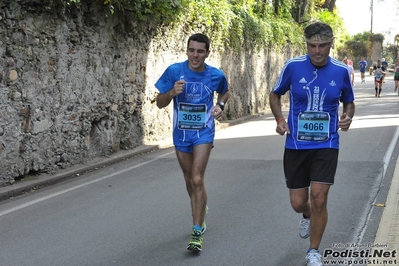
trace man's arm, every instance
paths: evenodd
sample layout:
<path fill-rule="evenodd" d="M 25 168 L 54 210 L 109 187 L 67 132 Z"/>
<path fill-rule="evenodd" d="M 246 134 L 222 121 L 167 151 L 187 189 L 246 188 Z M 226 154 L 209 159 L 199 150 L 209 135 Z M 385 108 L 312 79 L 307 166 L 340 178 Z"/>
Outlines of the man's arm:
<path fill-rule="evenodd" d="M 340 127 L 342 131 L 348 131 L 349 128 L 352 122 L 352 119 L 355 113 L 355 106 L 354 102 L 349 102 L 351 103 L 343 103 L 343 114 L 342 114 L 338 123 L 339 129 Z"/>
<path fill-rule="evenodd" d="M 277 124 L 276 128 L 276 132 L 281 135 L 284 135 L 285 133 L 290 134 L 289 126 L 288 125 L 282 113 L 281 100 L 281 95 L 277 94 L 272 91 L 269 96 L 269 101 L 272 112 L 276 120 Z"/>
<path fill-rule="evenodd" d="M 169 105 L 169 104 L 175 96 L 176 96 L 180 94 L 184 91 L 185 83 L 187 83 L 183 80 L 178 80 L 180 81 L 175 82 L 174 87 L 169 91 L 165 93 L 160 93 L 158 94 L 156 99 L 157 107 L 161 109 Z"/>
<path fill-rule="evenodd" d="M 219 94 L 218 93 L 217 102 L 222 102 L 226 103 L 230 96 L 230 95 L 229 91 L 225 91 L 227 92 L 223 94 Z"/>
<path fill-rule="evenodd" d="M 282 118 L 284 118 L 282 113 L 281 102 L 281 95 L 271 92 L 269 96 L 269 101 L 271 110 L 274 116 L 276 121 L 277 121 Z"/>
<path fill-rule="evenodd" d="M 169 92 L 165 93 L 160 93 L 157 95 L 156 102 L 158 108 L 160 109 L 165 107 L 169 105 L 169 104 L 172 100 L 174 96 L 172 94 L 170 90 Z"/>
<path fill-rule="evenodd" d="M 355 113 L 355 106 L 354 102 L 349 102 L 351 103 L 343 103 L 343 113 L 346 113 L 350 118 L 354 118 L 353 117 Z"/>
<path fill-rule="evenodd" d="M 223 118 L 223 112 L 222 108 L 218 103 L 222 102 L 225 103 L 226 103 L 230 96 L 230 95 L 229 91 L 227 91 L 223 94 L 218 94 L 217 98 L 217 102 L 215 106 L 213 108 L 211 113 L 214 118 L 219 121 Z"/>

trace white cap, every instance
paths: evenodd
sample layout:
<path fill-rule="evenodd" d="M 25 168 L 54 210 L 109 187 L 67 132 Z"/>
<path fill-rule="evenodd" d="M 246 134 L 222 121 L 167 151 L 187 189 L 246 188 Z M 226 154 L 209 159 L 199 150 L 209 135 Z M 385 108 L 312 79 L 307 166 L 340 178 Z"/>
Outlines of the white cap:
<path fill-rule="evenodd" d="M 385 61 L 385 58 L 382 58 L 382 61 Z"/>

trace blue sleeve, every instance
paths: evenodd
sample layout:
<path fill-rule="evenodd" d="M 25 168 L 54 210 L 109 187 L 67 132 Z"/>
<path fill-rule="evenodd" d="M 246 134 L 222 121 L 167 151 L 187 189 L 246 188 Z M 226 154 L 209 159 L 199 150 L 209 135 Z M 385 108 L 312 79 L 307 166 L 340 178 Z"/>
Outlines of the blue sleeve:
<path fill-rule="evenodd" d="M 353 88 L 351 83 L 351 79 L 348 72 L 346 71 L 344 79 L 342 94 L 341 93 L 340 101 L 345 103 L 349 103 L 355 101 Z"/>
<path fill-rule="evenodd" d="M 212 85 L 215 86 L 217 94 L 225 94 L 228 90 L 228 84 L 227 79 L 223 72 L 221 70 L 214 68 L 214 70 L 212 74 Z"/>
<path fill-rule="evenodd" d="M 168 67 L 161 76 L 155 84 L 155 86 L 159 91 L 162 94 L 167 92 L 173 88 L 175 82 L 178 80 L 180 71 L 180 65 L 178 64 L 173 64 Z"/>
<path fill-rule="evenodd" d="M 291 68 L 289 63 L 287 63 L 283 68 L 277 81 L 273 89 L 273 92 L 280 95 L 284 95 L 291 87 Z"/>

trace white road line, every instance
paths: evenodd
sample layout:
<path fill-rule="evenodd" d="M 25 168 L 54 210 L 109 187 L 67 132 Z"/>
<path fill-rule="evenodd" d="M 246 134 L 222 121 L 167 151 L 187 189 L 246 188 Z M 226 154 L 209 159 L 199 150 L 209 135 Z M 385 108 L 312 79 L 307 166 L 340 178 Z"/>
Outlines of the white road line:
<path fill-rule="evenodd" d="M 394 250 L 399 249 L 399 238 L 397 238 L 399 231 L 399 162 L 397 159 L 395 166 L 393 177 L 390 186 L 385 205 L 381 218 L 377 232 L 375 237 L 374 244 L 387 244 L 389 250 Z M 370 264 L 369 262 L 368 266 L 373 266 L 376 264 Z"/>
<path fill-rule="evenodd" d="M 380 190 L 380 187 L 385 177 L 387 167 L 391 158 L 399 136 L 399 127 L 396 127 L 396 130 L 389 145 L 384 157 L 383 162 L 384 163 L 383 167 L 383 171 L 380 176 L 376 179 L 374 183 L 372 192 L 370 195 L 369 208 L 366 208 L 362 216 L 362 220 L 360 223 L 360 227 L 355 231 L 355 235 L 353 238 L 352 243 L 360 244 L 363 239 L 367 226 L 367 224 L 374 208 L 375 201 L 377 197 Z M 393 179 L 396 177 L 394 175 Z M 390 198 L 388 196 L 387 200 Z M 380 219 L 383 220 L 383 217 Z"/>
<path fill-rule="evenodd" d="M 85 183 L 57 192 L 37 199 L 6 210 L 0 212 L 0 217 L 4 216 L 5 215 L 19 210 L 47 200 L 75 190 L 98 182 L 118 175 L 151 163 L 160 159 L 161 158 L 171 154 L 175 152 L 174 151 L 159 156 L 153 159 L 134 166 L 121 170 L 106 176 L 101 177 Z"/>

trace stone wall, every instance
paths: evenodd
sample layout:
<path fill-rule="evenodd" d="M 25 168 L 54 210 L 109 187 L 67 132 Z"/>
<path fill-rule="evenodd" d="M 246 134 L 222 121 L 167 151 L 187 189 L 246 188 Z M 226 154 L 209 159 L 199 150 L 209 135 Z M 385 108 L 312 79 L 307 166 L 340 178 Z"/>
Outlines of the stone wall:
<path fill-rule="evenodd" d="M 171 107 L 159 110 L 155 104 L 157 92 L 153 85 L 169 63 L 186 60 L 185 49 L 187 38 L 193 31 L 162 32 L 157 25 L 140 25 L 126 13 L 108 17 L 94 6 L 86 5 L 78 10 L 66 10 L 61 8 L 49 12 L 37 1 L 22 1 L 3 0 L 0 4 L 0 169 L 0 186 L 5 186 L 26 175 L 44 172 L 49 173 L 98 157 L 108 155 L 122 149 L 133 149 L 138 146 L 171 137 Z M 258 52 L 252 51 L 212 51 L 207 63 L 221 68 L 227 75 L 232 96 L 225 110 L 227 119 L 234 119 L 268 109 L 268 95 L 285 60 L 293 55 L 293 49 L 288 49 L 284 52 L 274 52 L 272 47 Z"/>
<path fill-rule="evenodd" d="M 372 55 L 371 57 L 372 61 L 370 65 L 369 63 L 369 66 L 373 66 L 374 61 L 376 64 L 377 60 L 381 60 L 383 56 L 382 57 L 383 47 L 382 42 L 376 41 L 374 41 L 372 45 Z"/>

